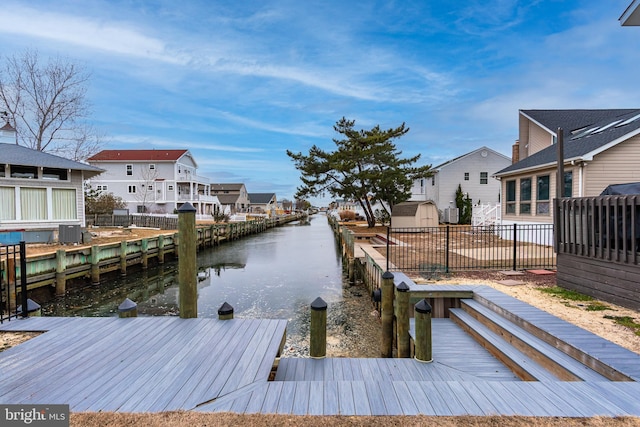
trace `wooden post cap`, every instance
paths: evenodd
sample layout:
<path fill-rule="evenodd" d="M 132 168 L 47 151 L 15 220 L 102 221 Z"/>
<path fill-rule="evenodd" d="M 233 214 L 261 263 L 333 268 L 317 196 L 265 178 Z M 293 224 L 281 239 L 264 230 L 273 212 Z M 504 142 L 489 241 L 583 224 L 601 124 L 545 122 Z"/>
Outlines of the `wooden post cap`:
<path fill-rule="evenodd" d="M 394 277 L 394 276 L 391 272 L 387 271 L 383 273 L 382 278 L 383 279 L 393 279 Z"/>
<path fill-rule="evenodd" d="M 178 214 L 183 213 L 196 212 L 196 210 L 191 203 L 187 202 L 186 202 L 177 210 Z"/>
<path fill-rule="evenodd" d="M 133 310 L 137 308 L 137 304 L 128 298 L 126 298 L 118 307 L 118 311 L 121 312 L 125 312 Z"/>
<path fill-rule="evenodd" d="M 423 299 L 416 304 L 415 307 L 416 312 L 425 314 L 430 313 L 432 312 L 432 308 L 430 304 L 428 303 L 426 299 Z"/>
<path fill-rule="evenodd" d="M 220 316 L 224 316 L 229 315 L 234 313 L 234 309 L 231 305 L 226 302 L 224 302 L 218 310 L 218 315 Z"/>
<path fill-rule="evenodd" d="M 408 292 L 410 289 L 408 285 L 403 281 L 396 287 L 399 292 Z"/>
<path fill-rule="evenodd" d="M 41 307 L 39 304 L 31 299 L 27 299 L 27 313 L 31 313 L 40 309 Z M 16 310 L 18 314 L 22 314 L 22 305 L 19 305 Z"/>
<path fill-rule="evenodd" d="M 320 297 L 317 297 L 311 304 L 311 309 L 313 310 L 320 311 L 327 310 L 327 305 L 325 301 Z"/>

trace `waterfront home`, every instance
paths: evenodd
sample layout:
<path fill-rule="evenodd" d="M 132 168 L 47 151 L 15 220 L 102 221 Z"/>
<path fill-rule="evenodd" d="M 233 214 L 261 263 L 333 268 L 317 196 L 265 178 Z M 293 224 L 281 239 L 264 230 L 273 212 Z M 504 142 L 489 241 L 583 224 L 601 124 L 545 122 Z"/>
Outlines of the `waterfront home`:
<path fill-rule="evenodd" d="M 91 187 L 95 190 L 112 193 L 125 201 L 130 212 L 145 213 L 173 213 L 188 201 L 196 210 L 198 215 L 210 215 L 219 211 L 221 207 L 218 198 L 211 191 L 209 178 L 197 175 L 198 164 L 192 154 L 187 149 L 153 150 L 104 150 L 88 159 L 89 164 L 106 170 L 103 174 L 91 181 Z"/>
<path fill-rule="evenodd" d="M 411 190 L 411 196 L 410 201 L 425 201 L 430 200 L 435 203 L 438 209 L 442 211 L 447 208 L 455 208 L 455 197 L 458 186 L 462 188 L 463 193 L 471 198 L 474 204 L 495 204 L 499 202 L 500 182 L 491 177 L 496 172 L 511 164 L 510 158 L 487 147 L 484 146 L 445 162 L 432 168 L 433 174 L 430 178 L 424 178 L 415 180 Z"/>
<path fill-rule="evenodd" d="M 211 185 L 211 192 L 219 198 L 223 211 L 230 214 L 240 213 L 244 213 L 248 211 L 250 203 L 248 193 L 244 184 L 240 183 L 215 183 Z"/>
<path fill-rule="evenodd" d="M 85 226 L 83 183 L 85 179 L 94 177 L 101 173 L 103 169 L 25 147 L 15 144 L 15 129 L 7 123 L 0 130 L 0 207 L 0 234 L 2 243 L 15 243 L 21 240 L 29 242 L 43 242 L 52 241 L 60 226 Z"/>
<path fill-rule="evenodd" d="M 277 207 L 277 199 L 275 193 L 249 193 L 250 209 L 252 213 L 264 214 L 273 215 Z"/>
<path fill-rule="evenodd" d="M 518 223 L 526 224 L 553 223 L 552 202 L 556 195 L 557 151 L 557 130 L 562 127 L 564 138 L 564 173 L 561 197 L 577 197 L 598 196 L 608 185 L 640 181 L 640 135 L 640 109 L 605 109 L 601 110 L 519 110 L 519 140 L 514 144 L 512 152 L 513 164 L 494 174 L 501 181 L 502 205 L 502 222 L 507 224 Z"/>

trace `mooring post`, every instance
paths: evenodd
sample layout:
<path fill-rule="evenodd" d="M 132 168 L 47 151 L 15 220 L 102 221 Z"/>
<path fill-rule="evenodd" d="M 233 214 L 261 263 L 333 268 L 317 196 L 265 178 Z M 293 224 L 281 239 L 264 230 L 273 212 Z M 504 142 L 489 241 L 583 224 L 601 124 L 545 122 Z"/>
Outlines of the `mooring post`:
<path fill-rule="evenodd" d="M 126 298 L 118 307 L 118 313 L 120 318 L 128 318 L 137 317 L 137 304 L 128 298 Z"/>
<path fill-rule="evenodd" d="M 62 249 L 56 250 L 56 276 L 55 274 L 56 282 L 56 296 L 63 296 L 66 292 L 66 250 Z"/>
<path fill-rule="evenodd" d="M 161 234 L 161 235 L 158 236 L 158 263 L 160 264 L 164 264 L 165 252 L 165 247 L 164 249 L 165 243 L 165 236 Z"/>
<path fill-rule="evenodd" d="M 91 281 L 93 285 L 99 284 L 100 280 L 99 259 L 99 245 L 91 245 L 91 251 L 90 255 L 91 259 Z"/>
<path fill-rule="evenodd" d="M 396 298 L 397 296 L 396 306 L 397 312 L 396 316 L 397 338 L 397 357 L 402 358 L 406 358 L 410 357 L 410 342 L 409 327 L 410 323 L 409 316 L 409 303 L 410 289 L 408 285 L 403 281 L 396 287 L 397 291 Z"/>
<path fill-rule="evenodd" d="M 148 238 L 144 238 L 141 240 L 141 244 L 142 264 L 142 268 L 147 270 L 148 266 Z"/>
<path fill-rule="evenodd" d="M 423 362 L 432 362 L 432 341 L 431 316 L 432 308 L 426 299 L 423 299 L 416 304 L 414 309 L 415 323 L 415 360 Z"/>
<path fill-rule="evenodd" d="M 224 302 L 218 310 L 219 321 L 220 320 L 230 320 L 234 318 L 234 309 L 231 305 L 226 302 Z"/>
<path fill-rule="evenodd" d="M 120 272 L 121 276 L 126 276 L 127 270 L 127 252 L 128 242 L 125 240 L 121 242 L 120 247 Z"/>
<path fill-rule="evenodd" d="M 327 304 L 322 298 L 318 297 L 311 303 L 310 336 L 310 358 L 326 358 L 326 336 L 327 314 Z"/>
<path fill-rule="evenodd" d="M 381 315 L 382 329 L 381 352 L 381 357 L 391 358 L 393 355 L 393 320 L 394 280 L 394 275 L 387 270 L 382 276 L 382 300 Z"/>
<path fill-rule="evenodd" d="M 178 209 L 178 232 L 180 236 L 178 250 L 179 306 L 180 318 L 197 318 L 197 296 L 196 237 L 195 218 L 196 210 L 188 201 Z"/>

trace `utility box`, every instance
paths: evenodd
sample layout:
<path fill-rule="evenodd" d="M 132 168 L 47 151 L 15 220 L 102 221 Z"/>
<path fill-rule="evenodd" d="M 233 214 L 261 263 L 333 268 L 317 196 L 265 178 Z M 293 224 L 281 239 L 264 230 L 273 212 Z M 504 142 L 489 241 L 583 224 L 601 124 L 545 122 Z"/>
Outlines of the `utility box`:
<path fill-rule="evenodd" d="M 58 239 L 60 244 L 69 243 L 82 243 L 82 234 L 80 225 L 59 225 L 59 234 Z"/>
<path fill-rule="evenodd" d="M 459 222 L 459 209 L 457 208 L 445 208 L 443 214 L 443 222 L 445 223 L 454 224 L 458 224 Z"/>

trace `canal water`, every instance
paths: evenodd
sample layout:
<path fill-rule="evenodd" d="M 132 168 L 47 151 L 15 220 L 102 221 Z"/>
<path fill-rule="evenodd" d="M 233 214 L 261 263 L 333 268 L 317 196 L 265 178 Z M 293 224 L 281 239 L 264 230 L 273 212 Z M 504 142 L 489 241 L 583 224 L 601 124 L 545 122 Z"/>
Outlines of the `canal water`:
<path fill-rule="evenodd" d="M 329 304 L 341 302 L 343 290 L 343 278 L 340 253 L 337 247 L 333 233 L 324 214 L 317 214 L 304 221 L 294 222 L 212 248 L 201 250 L 198 254 L 198 317 L 217 318 L 217 310 L 225 301 L 235 308 L 235 318 L 272 318 L 289 320 L 288 334 L 304 334 L 308 327 L 309 307 L 314 298 L 321 297 Z M 98 286 L 71 289 L 66 296 L 43 304 L 43 315 L 60 316 L 117 316 L 117 307 L 126 297 L 137 303 L 139 315 L 178 315 L 179 292 L 176 261 L 131 274 L 125 277 L 106 280 Z"/>

